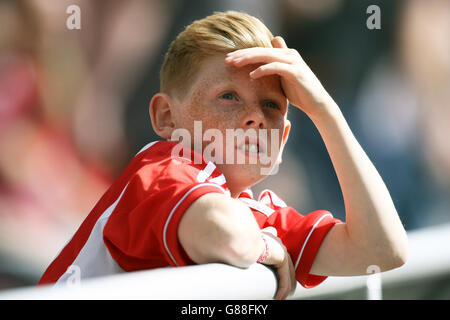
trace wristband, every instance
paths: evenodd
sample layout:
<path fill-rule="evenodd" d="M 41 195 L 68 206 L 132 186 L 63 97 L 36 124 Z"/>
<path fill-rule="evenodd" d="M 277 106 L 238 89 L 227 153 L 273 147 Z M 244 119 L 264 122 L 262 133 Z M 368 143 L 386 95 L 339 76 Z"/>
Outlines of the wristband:
<path fill-rule="evenodd" d="M 269 249 L 267 241 L 264 235 L 262 233 L 261 236 L 264 242 L 265 246 L 265 250 L 264 252 L 257 261 L 257 263 L 261 263 L 265 261 L 267 258 L 269 254 Z"/>

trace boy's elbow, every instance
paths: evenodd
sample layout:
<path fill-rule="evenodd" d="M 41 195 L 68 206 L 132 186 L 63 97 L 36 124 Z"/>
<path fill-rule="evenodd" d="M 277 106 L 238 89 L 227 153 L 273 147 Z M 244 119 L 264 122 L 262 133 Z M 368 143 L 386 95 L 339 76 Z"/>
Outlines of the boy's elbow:
<path fill-rule="evenodd" d="M 389 257 L 385 258 L 383 264 L 383 268 L 382 266 L 383 271 L 387 271 L 395 269 L 403 266 L 407 261 L 408 257 L 408 253 L 406 252 L 398 252 L 400 253 L 393 254 Z"/>
<path fill-rule="evenodd" d="M 393 260 L 393 269 L 396 268 L 398 268 L 404 265 L 407 261 L 409 256 L 409 252 L 407 240 L 405 240 L 405 242 L 401 247 L 396 250 L 396 253 Z"/>
<path fill-rule="evenodd" d="M 409 255 L 408 243 L 406 235 L 405 235 L 404 239 L 398 241 L 387 248 L 385 248 L 382 258 L 380 258 L 383 271 L 386 271 L 398 268 L 402 266 L 407 262 Z"/>

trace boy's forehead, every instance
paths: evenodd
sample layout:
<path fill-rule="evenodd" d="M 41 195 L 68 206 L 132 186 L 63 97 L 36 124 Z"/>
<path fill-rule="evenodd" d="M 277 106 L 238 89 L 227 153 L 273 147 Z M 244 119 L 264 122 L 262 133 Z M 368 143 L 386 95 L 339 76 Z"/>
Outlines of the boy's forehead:
<path fill-rule="evenodd" d="M 200 90 L 204 92 L 214 88 L 215 86 L 224 84 L 245 85 L 256 88 L 260 88 L 266 91 L 271 91 L 283 94 L 281 87 L 281 82 L 279 76 L 276 75 L 263 77 L 256 80 L 250 78 L 249 73 L 258 67 L 263 64 L 254 64 L 241 67 L 229 66 L 224 61 L 225 55 L 216 55 L 205 60 L 201 67 L 200 67 L 193 87 L 194 91 Z"/>
<path fill-rule="evenodd" d="M 226 55 L 214 55 L 204 60 L 200 67 L 198 71 L 197 79 L 201 82 L 216 82 L 231 81 L 235 78 L 241 73 L 243 68 L 239 68 L 227 65 L 224 60 Z"/>

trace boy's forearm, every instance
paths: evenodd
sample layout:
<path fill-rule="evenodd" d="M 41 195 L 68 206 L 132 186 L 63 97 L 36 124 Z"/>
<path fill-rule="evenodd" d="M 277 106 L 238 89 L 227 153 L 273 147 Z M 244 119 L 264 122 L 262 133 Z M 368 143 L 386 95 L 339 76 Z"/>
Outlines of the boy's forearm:
<path fill-rule="evenodd" d="M 220 262 L 239 267 L 247 267 L 254 263 L 266 253 L 266 243 L 268 247 L 267 254 L 264 264 L 271 265 L 281 268 L 286 262 L 286 250 L 284 246 L 266 234 L 264 242 L 261 231 L 249 207 L 239 200 L 212 193 L 202 196 L 190 206 L 181 219 L 178 231 L 178 236 L 181 244 L 192 260 L 198 264 Z"/>
<path fill-rule="evenodd" d="M 399 264 L 405 263 L 407 252 L 407 241 L 406 234 L 398 215 L 388 190 L 376 169 L 354 136 L 338 106 L 331 99 L 323 106 L 321 114 L 311 118 L 321 135 L 330 156 L 342 190 L 346 214 L 346 227 L 349 236 L 354 243 L 367 249 L 377 256 L 377 261 L 396 264 L 398 259 Z"/>
<path fill-rule="evenodd" d="M 261 237 L 259 228 L 249 208 L 239 200 L 229 198 L 219 194 L 212 193 L 202 196 L 191 205 L 182 217 L 178 230 L 178 236 L 181 243 L 184 248 L 193 261 L 200 264 L 204 263 L 219 262 L 227 263 L 239 267 L 247 267 L 256 261 L 264 250 L 264 245 Z"/>

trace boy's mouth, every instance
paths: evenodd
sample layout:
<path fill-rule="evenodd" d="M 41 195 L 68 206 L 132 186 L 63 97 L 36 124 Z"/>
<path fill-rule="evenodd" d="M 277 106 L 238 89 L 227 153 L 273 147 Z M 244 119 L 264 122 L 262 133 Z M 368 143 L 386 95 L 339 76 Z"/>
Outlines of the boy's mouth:
<path fill-rule="evenodd" d="M 238 149 L 248 152 L 255 153 L 259 153 L 259 146 L 256 144 L 244 144 Z"/>
<path fill-rule="evenodd" d="M 240 151 L 242 151 L 246 153 L 256 155 L 265 152 L 265 145 L 259 139 L 250 137 L 246 137 L 244 141 L 239 144 L 236 149 Z"/>

